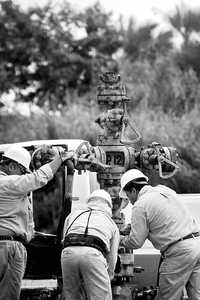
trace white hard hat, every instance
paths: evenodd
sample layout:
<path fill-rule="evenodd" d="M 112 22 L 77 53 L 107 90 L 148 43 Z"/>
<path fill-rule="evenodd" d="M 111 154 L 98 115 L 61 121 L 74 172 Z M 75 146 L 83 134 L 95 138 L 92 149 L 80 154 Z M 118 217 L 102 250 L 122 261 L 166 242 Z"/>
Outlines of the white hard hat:
<path fill-rule="evenodd" d="M 110 194 L 106 191 L 102 189 L 98 189 L 94 191 L 90 194 L 90 195 L 87 201 L 89 203 L 90 201 L 100 199 L 98 198 L 105 200 L 111 209 L 112 207 L 112 200 Z"/>
<path fill-rule="evenodd" d="M 127 198 L 126 194 L 124 190 L 124 188 L 129 182 L 133 181 L 138 184 L 147 184 L 148 180 L 148 177 L 143 174 L 140 170 L 136 169 L 130 169 L 122 175 L 121 180 L 121 188 L 119 194 L 120 197 L 123 198 Z"/>
<path fill-rule="evenodd" d="M 30 172 L 29 166 L 30 168 L 31 157 L 28 151 L 24 148 L 19 146 L 14 145 L 7 148 L 2 156 L 13 160 L 15 161 L 24 167 L 25 167 L 28 172 Z"/>

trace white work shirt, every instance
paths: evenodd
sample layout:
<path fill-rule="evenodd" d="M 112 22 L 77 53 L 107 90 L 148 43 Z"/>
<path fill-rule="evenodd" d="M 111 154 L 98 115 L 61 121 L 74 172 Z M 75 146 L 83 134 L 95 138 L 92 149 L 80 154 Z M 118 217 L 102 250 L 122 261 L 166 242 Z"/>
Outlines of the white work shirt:
<path fill-rule="evenodd" d="M 190 213 L 183 203 L 178 198 L 173 190 L 163 185 L 159 185 L 154 187 L 147 185 L 140 190 L 137 200 L 132 207 L 131 226 L 131 230 L 129 236 L 124 237 L 121 241 L 121 244 L 129 248 L 136 249 L 142 247 L 146 239 L 150 240 L 155 248 L 164 251 L 170 243 L 174 242 L 183 237 L 189 234 L 200 231 L 200 226 Z"/>
<path fill-rule="evenodd" d="M 28 241 L 31 239 L 33 232 L 33 217 L 32 200 L 30 195 L 27 195 L 31 192 L 45 185 L 49 180 L 53 178 L 53 174 L 50 166 L 47 164 L 32 173 L 23 175 L 8 175 L 0 170 L 0 235 L 19 235 L 23 237 Z"/>
<path fill-rule="evenodd" d="M 100 238 L 104 242 L 108 249 L 109 253 L 106 258 L 108 265 L 108 271 L 110 278 L 114 278 L 114 274 L 115 266 L 117 261 L 117 257 L 119 244 L 119 230 L 117 226 L 108 213 L 100 209 L 96 208 L 92 212 L 89 220 L 88 229 L 88 235 L 92 235 Z M 84 234 L 87 223 L 89 212 L 84 213 L 77 218 L 69 229 L 69 231 L 66 231 L 75 218 L 82 212 L 88 210 L 88 207 L 84 206 L 79 209 L 75 211 L 72 211 L 65 221 L 64 228 L 64 237 L 66 234 L 73 233 Z"/>

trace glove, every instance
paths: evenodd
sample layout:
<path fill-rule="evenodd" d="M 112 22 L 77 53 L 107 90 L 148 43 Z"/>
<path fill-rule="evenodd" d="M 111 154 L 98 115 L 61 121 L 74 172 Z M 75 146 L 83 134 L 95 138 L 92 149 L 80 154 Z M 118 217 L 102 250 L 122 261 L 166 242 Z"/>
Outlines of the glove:
<path fill-rule="evenodd" d="M 120 234 L 124 236 L 126 235 L 130 235 L 129 234 L 131 230 L 131 224 L 127 224 L 125 227 L 125 229 L 124 227 L 121 231 L 120 229 Z"/>
<path fill-rule="evenodd" d="M 77 156 L 75 152 L 71 150 L 70 151 L 60 150 L 58 149 L 60 157 L 63 163 L 65 163 L 69 160 L 71 160 L 73 162 L 74 166 L 77 164 Z"/>

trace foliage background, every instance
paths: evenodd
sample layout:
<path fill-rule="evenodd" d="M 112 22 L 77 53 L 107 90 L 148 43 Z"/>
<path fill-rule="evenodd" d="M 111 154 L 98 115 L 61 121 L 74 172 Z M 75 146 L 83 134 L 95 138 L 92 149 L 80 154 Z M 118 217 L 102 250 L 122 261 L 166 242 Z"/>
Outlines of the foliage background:
<path fill-rule="evenodd" d="M 121 74 L 122 81 L 126 84 L 128 95 L 132 100 L 128 108 L 130 119 L 137 127 L 142 135 L 144 146 L 156 140 L 164 145 L 176 147 L 180 155 L 181 169 L 173 178 L 163 182 L 156 174 L 152 174 L 152 184 L 160 182 L 172 187 L 179 193 L 200 193 L 200 188 L 200 117 L 200 70 L 199 66 L 200 52 L 200 12 L 190 10 L 185 7 L 176 7 L 174 14 L 168 16 L 168 21 L 172 29 L 154 34 L 158 24 L 149 23 L 139 27 L 135 24 L 134 19 L 130 19 L 126 28 L 121 17 L 114 25 L 111 13 L 106 13 L 98 2 L 94 5 L 81 12 L 74 11 L 67 1 L 63 2 L 63 6 L 59 9 L 55 10 L 51 2 L 44 8 L 35 7 L 25 11 L 10 0 L 0 2 L 0 143 L 9 143 L 40 139 L 77 138 L 86 139 L 94 145 L 99 130 L 94 121 L 99 113 L 95 98 L 99 73 L 109 70 L 116 71 Z M 36 223 L 37 229 L 55 232 L 59 206 L 54 198 L 59 197 L 59 191 L 55 191 L 57 196 L 47 191 L 45 196 L 38 196 L 37 211 L 41 213 L 37 218 Z M 181 42 L 178 47 L 173 41 L 174 34 L 179 35 Z M 27 114 L 23 114 L 22 103 L 26 103 L 28 109 Z M 14 101 L 11 108 L 9 99 L 11 94 Z M 42 211 L 47 213 L 45 218 Z"/>

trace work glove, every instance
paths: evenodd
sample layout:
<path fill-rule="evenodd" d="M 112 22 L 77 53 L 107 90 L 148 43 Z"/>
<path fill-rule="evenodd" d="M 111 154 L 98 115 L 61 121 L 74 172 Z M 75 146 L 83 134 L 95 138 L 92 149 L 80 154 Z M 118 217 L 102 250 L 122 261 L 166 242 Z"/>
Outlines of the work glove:
<path fill-rule="evenodd" d="M 126 235 L 130 235 L 129 234 L 131 230 L 131 224 L 127 224 L 124 228 L 120 230 L 120 234 L 124 236 Z"/>
<path fill-rule="evenodd" d="M 62 162 L 62 163 L 66 164 L 69 160 L 73 162 L 74 166 L 76 166 L 78 158 L 76 153 L 73 151 L 72 150 L 68 151 L 64 150 L 63 148 L 61 149 L 59 148 L 58 150 L 60 158 L 61 158 Z"/>

